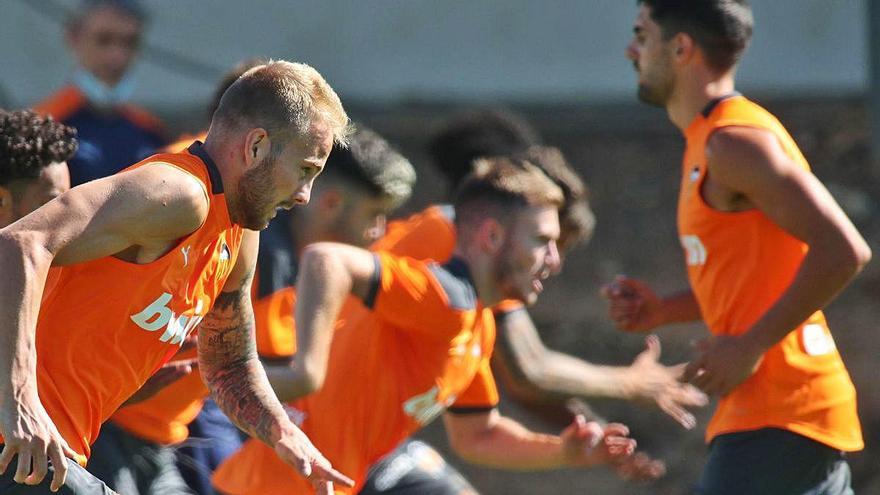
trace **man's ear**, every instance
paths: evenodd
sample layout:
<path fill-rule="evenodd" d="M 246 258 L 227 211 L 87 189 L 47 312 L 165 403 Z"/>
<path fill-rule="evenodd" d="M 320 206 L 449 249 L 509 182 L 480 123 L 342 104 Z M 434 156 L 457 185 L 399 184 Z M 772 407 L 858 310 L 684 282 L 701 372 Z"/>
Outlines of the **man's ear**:
<path fill-rule="evenodd" d="M 507 233 L 507 229 L 497 220 L 493 218 L 486 218 L 480 225 L 478 229 L 478 236 L 481 248 L 488 253 L 493 255 L 499 252 L 505 244 Z"/>
<path fill-rule="evenodd" d="M 697 46 L 691 36 L 685 33 L 678 33 L 672 38 L 673 56 L 676 62 L 680 63 L 684 63 L 692 59 L 696 53 L 697 49 Z"/>
<path fill-rule="evenodd" d="M 244 142 L 244 159 L 246 168 L 250 168 L 256 164 L 262 163 L 271 151 L 271 143 L 266 130 L 262 128 L 253 128 L 246 134 Z"/>

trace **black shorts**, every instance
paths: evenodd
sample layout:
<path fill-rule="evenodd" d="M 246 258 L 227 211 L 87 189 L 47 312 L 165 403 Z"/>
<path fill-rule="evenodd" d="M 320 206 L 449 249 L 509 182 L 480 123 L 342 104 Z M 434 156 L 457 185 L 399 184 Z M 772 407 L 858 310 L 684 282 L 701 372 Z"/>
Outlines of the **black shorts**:
<path fill-rule="evenodd" d="M 772 428 L 720 435 L 714 438 L 709 448 L 709 456 L 696 492 L 700 495 L 852 495 L 850 470 L 842 452 L 787 430 Z"/>
<path fill-rule="evenodd" d="M 47 474 L 39 485 L 30 485 L 18 484 L 13 480 L 17 467 L 17 455 L 8 466 L 6 472 L 0 475 L 0 494 L 8 495 L 117 495 L 101 481 L 71 459 L 67 459 L 68 471 L 65 483 L 59 491 L 55 492 L 50 491 L 51 482 L 54 475 L 54 468 L 50 465 Z"/>
<path fill-rule="evenodd" d="M 476 491 L 455 468 L 451 466 L 429 445 L 417 440 L 407 440 L 402 445 L 382 459 L 370 469 L 367 480 L 358 495 L 477 495 Z"/>

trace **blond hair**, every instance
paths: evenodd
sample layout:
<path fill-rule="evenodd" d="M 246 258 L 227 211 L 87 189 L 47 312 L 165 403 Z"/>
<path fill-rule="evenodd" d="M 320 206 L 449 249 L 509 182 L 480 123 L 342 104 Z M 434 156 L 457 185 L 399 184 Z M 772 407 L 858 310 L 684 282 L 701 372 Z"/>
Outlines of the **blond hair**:
<path fill-rule="evenodd" d="M 290 136 L 291 130 L 300 136 L 308 134 L 313 119 L 317 118 L 329 126 L 336 144 L 345 146 L 350 132 L 350 121 L 337 94 L 316 69 L 308 65 L 280 60 L 259 65 L 245 72 L 225 91 L 213 116 L 212 125 L 225 130 L 237 130 L 260 127 L 266 129 L 268 133 Z"/>

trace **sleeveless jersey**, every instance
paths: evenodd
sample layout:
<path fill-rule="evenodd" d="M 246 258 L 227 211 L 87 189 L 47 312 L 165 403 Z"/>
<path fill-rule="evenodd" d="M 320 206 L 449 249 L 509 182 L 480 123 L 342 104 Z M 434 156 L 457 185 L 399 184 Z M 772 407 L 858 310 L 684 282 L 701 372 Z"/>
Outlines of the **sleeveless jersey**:
<path fill-rule="evenodd" d="M 197 370 L 159 391 L 152 397 L 142 402 L 121 408 L 109 419 L 126 431 L 140 438 L 157 444 L 168 445 L 183 442 L 189 435 L 189 425 L 200 412 L 204 401 L 210 393 Z M 202 132 L 195 136 L 183 136 L 165 148 L 163 152 L 174 153 L 185 151 L 195 140 L 204 141 L 207 132 Z M 174 359 L 185 359 L 197 357 L 197 349 L 186 352 L 176 355 Z"/>
<path fill-rule="evenodd" d="M 185 153 L 156 155 L 134 165 L 130 169 L 161 163 L 169 164 L 195 177 L 205 188 L 210 206 L 205 222 L 159 259 L 146 264 L 134 264 L 111 256 L 68 266 L 51 268 L 37 324 L 36 337 L 39 396 L 48 413 L 71 448 L 86 457 L 102 423 L 163 364 L 175 355 L 184 339 L 198 324 L 213 305 L 236 261 L 243 233 L 229 218 L 219 172 L 199 143 L 194 143 Z"/>
<path fill-rule="evenodd" d="M 738 212 L 722 212 L 711 207 L 703 199 L 701 189 L 707 175 L 706 142 L 715 130 L 728 126 L 743 126 L 765 130 L 775 135 L 789 158 L 808 171 L 808 164 L 791 137 L 774 116 L 746 98 L 736 94 L 712 103 L 685 131 L 686 142 L 678 210 L 678 227 L 691 287 L 710 331 L 716 335 L 738 335 L 748 330 L 779 298 L 792 282 L 808 249 L 806 245 L 783 230 L 757 209 Z M 843 451 L 861 450 L 863 444 L 855 400 L 855 390 L 838 352 L 822 312 L 818 311 L 767 351 L 757 371 L 720 401 L 706 432 L 707 442 L 719 434 L 770 427 L 786 429 Z"/>
<path fill-rule="evenodd" d="M 457 237 L 454 222 L 455 213 L 452 205 L 435 205 L 404 219 L 392 221 L 387 226 L 385 235 L 374 243 L 372 249 L 379 251 L 387 251 L 422 260 L 432 259 L 438 261 L 447 261 L 452 255 Z"/>

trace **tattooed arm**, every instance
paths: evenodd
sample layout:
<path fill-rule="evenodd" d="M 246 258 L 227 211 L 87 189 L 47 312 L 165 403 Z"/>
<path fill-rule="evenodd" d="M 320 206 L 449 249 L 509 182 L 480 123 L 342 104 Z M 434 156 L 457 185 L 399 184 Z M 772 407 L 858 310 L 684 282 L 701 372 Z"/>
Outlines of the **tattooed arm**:
<path fill-rule="evenodd" d="M 235 266 L 221 293 L 200 326 L 198 335 L 199 365 L 204 380 L 210 389 L 214 400 L 238 427 L 273 447 L 278 455 L 315 483 L 318 493 L 332 494 L 332 482 L 351 487 L 352 480 L 334 470 L 308 439 L 288 418 L 270 386 L 256 353 L 253 311 L 250 299 L 250 291 L 256 259 L 259 238 L 256 232 L 247 231 Z"/>

